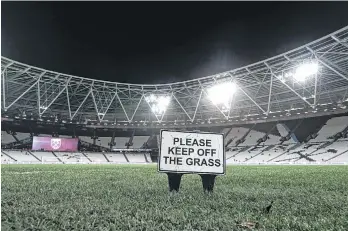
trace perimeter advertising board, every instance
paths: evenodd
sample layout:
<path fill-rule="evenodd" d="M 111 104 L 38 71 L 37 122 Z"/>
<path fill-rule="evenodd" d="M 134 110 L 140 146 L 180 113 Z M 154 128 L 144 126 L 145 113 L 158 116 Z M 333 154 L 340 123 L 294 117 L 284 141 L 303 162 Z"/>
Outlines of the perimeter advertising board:
<path fill-rule="evenodd" d="M 43 137 L 33 136 L 32 150 L 42 150 L 42 149 L 46 151 L 77 151 L 78 147 L 78 139 L 76 138 L 63 138 L 47 137 Z"/>
<path fill-rule="evenodd" d="M 225 162 L 224 139 L 223 134 L 205 133 L 169 131 L 162 130 L 161 133 L 160 151 L 158 169 L 159 172 L 190 173 L 224 175 L 225 173 Z"/>

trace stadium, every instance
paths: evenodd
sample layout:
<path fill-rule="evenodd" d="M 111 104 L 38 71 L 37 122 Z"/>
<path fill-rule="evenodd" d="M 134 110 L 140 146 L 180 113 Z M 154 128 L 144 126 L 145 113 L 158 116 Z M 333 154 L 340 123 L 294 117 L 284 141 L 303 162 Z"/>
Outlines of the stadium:
<path fill-rule="evenodd" d="M 101 230 L 239 230 L 247 227 L 246 221 L 263 230 L 348 230 L 347 213 L 348 161 L 348 26 L 291 51 L 240 68 L 206 77 L 168 84 L 129 84 L 92 79 L 64 74 L 28 65 L 1 56 L 1 105 L 2 227 L 21 230 L 27 227 L 37 230 L 68 229 Z M 160 130 L 223 133 L 227 167 L 226 176 L 218 177 L 214 194 L 210 195 L 199 193 L 201 183 L 193 174 L 183 177 L 182 189 L 178 195 L 168 194 L 166 174 L 158 174 L 156 168 L 161 139 Z M 266 206 L 274 200 L 272 216 L 260 214 L 262 207 Z"/>

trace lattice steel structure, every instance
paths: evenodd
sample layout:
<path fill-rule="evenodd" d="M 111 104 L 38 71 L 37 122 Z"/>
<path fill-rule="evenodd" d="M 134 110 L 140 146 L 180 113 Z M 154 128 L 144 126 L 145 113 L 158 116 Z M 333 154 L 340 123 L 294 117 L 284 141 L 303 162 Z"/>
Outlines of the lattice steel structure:
<path fill-rule="evenodd" d="M 79 119 L 79 121 L 93 120 L 114 122 L 125 125 L 153 123 L 165 125 L 179 123 L 183 125 L 209 123 L 213 121 L 221 121 L 216 124 L 237 121 L 242 119 L 257 120 L 277 116 L 286 116 L 285 112 L 300 108 L 307 110 L 304 115 L 316 112 L 317 106 L 330 104 L 336 105 L 347 101 L 348 93 L 348 26 L 322 38 L 298 48 L 274 57 L 240 68 L 210 76 L 176 83 L 151 85 L 118 83 L 73 76 L 42 69 L 28 65 L 3 57 L 1 59 L 2 80 L 1 93 L 2 112 L 13 116 L 21 113 L 32 114 L 40 117 L 59 114 L 60 118 L 73 121 Z M 237 85 L 237 90 L 227 111 L 212 103 L 207 96 L 207 89 L 217 83 L 232 82 Z M 288 77 L 286 73 L 293 72 L 301 63 L 315 60 L 319 65 L 319 70 L 317 74 L 303 82 Z M 162 115 L 154 115 L 151 110 L 150 105 L 145 99 L 150 94 L 170 97 L 170 102 L 168 107 Z M 346 108 L 335 108 L 335 110 L 345 112 Z"/>

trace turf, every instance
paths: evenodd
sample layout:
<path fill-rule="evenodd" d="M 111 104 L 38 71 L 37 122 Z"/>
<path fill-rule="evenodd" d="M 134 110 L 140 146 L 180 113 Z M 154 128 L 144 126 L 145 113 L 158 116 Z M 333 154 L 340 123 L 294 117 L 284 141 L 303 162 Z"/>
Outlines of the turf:
<path fill-rule="evenodd" d="M 157 173 L 155 165 L 142 166 L 138 165 L 2 165 L 1 176 L 1 230 L 181 230 L 243 230 L 238 224 L 245 221 L 259 222 L 258 230 L 348 230 L 348 166 L 232 166 L 227 168 L 227 176 L 217 177 L 214 194 L 204 194 L 199 176 L 195 175 L 185 175 L 182 180 L 182 186 L 179 193 L 169 194 L 166 175 Z M 273 199 L 274 203 L 270 214 L 263 214 L 262 209 L 269 204 Z"/>

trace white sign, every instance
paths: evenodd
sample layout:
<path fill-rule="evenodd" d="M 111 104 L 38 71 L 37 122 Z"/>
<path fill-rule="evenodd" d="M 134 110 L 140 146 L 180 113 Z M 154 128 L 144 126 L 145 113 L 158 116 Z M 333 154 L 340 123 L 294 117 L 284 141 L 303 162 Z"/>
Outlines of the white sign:
<path fill-rule="evenodd" d="M 225 155 L 223 134 L 201 133 L 168 131 L 162 130 L 161 133 L 160 151 L 158 168 L 159 172 L 195 173 L 221 175 L 225 174 Z"/>

